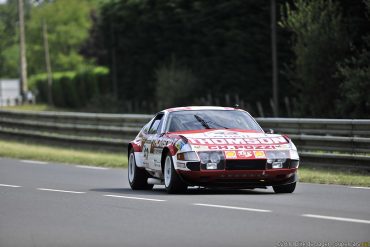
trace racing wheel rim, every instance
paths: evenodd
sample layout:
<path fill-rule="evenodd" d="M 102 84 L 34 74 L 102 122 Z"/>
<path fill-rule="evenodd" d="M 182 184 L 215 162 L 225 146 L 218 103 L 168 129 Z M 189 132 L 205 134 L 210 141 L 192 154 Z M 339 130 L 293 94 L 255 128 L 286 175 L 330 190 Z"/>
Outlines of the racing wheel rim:
<path fill-rule="evenodd" d="M 165 184 L 166 187 L 169 187 L 171 182 L 172 170 L 172 164 L 170 156 L 167 156 L 165 162 L 164 172 Z"/>
<path fill-rule="evenodd" d="M 134 179 L 135 173 L 135 168 L 136 164 L 135 163 L 134 155 L 135 154 L 131 153 L 129 158 L 128 173 L 129 182 L 132 183 Z"/>

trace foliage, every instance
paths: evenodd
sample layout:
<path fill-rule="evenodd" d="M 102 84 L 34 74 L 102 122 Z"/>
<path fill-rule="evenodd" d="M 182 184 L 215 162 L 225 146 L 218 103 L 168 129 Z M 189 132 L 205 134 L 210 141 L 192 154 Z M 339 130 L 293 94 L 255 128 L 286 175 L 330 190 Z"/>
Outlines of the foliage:
<path fill-rule="evenodd" d="M 339 80 L 335 76 L 337 69 L 337 63 L 343 60 L 348 50 L 348 38 L 344 26 L 339 5 L 331 0 L 314 0 L 312 1 L 296 0 L 292 6 L 287 3 L 283 11 L 284 15 L 280 25 L 294 32 L 293 49 L 295 55 L 294 64 L 294 78 L 292 78 L 292 85 L 298 90 L 298 95 L 299 115 L 307 117 L 311 116 L 320 117 L 324 116 L 326 117 L 335 116 L 335 111 L 328 111 L 328 109 L 335 109 L 335 100 L 338 96 Z"/>
<path fill-rule="evenodd" d="M 10 0 L 5 4 L 0 5 L 0 78 L 8 77 L 6 78 L 18 77 L 19 48 L 18 43 L 18 36 L 16 23 L 14 20 L 18 20 L 17 1 L 15 0 Z"/>
<path fill-rule="evenodd" d="M 363 118 L 370 118 L 370 97 L 369 99 L 370 91 L 370 34 L 364 37 L 365 48 L 355 52 L 353 56 L 346 60 L 338 66 L 339 71 L 337 76 L 343 81 L 340 86 L 340 98 L 338 104 L 340 114 L 353 118 L 358 118 L 359 116 Z M 370 0 L 367 0 L 368 12 L 370 16 Z M 370 18 L 367 23 L 370 24 Z"/>
<path fill-rule="evenodd" d="M 175 58 L 173 57 L 169 65 L 164 65 L 159 68 L 155 71 L 156 83 L 156 96 L 157 102 L 161 103 L 163 107 L 179 106 L 183 106 L 191 104 L 189 101 L 196 87 L 197 80 L 196 79 L 189 68 L 179 65 Z"/>
<path fill-rule="evenodd" d="M 55 106 L 66 108 L 80 108 L 86 106 L 94 97 L 98 97 L 103 94 L 110 92 L 111 88 L 109 84 L 110 80 L 109 75 L 109 69 L 102 67 L 88 67 L 79 71 L 70 71 L 53 73 L 52 79 L 53 83 L 52 86 L 52 95 Z M 43 102 L 47 102 L 47 88 L 48 90 L 47 74 L 38 74 L 30 78 L 30 88 L 35 91 L 39 101 Z"/>
<path fill-rule="evenodd" d="M 47 26 L 51 65 L 53 71 L 62 71 L 78 69 L 87 62 L 78 52 L 81 45 L 86 39 L 88 35 L 88 31 L 91 25 L 91 21 L 89 15 L 91 10 L 91 6 L 88 0 L 82 0 L 78 1 L 72 0 L 56 0 L 50 3 L 46 2 L 33 7 L 30 14 L 31 16 L 26 26 L 27 54 L 29 73 L 34 74 L 45 72 L 44 45 L 42 27 L 44 22 Z"/>
<path fill-rule="evenodd" d="M 119 96 L 123 99 L 150 100 L 154 102 L 160 97 L 163 102 L 165 97 L 158 94 L 158 71 L 170 61 L 172 56 L 176 57 L 180 64 L 192 73 L 197 79 L 197 89 L 186 99 L 190 102 L 195 98 L 210 94 L 214 96 L 224 96 L 226 92 L 231 95 L 239 94 L 241 98 L 253 102 L 258 100 L 268 104 L 271 93 L 270 11 L 269 1 L 251 0 L 247 1 L 243 0 L 223 1 L 219 0 L 158 0 L 134 1 L 125 0 L 107 2 L 102 6 L 99 24 L 100 37 L 103 37 L 103 43 L 107 51 L 104 58 L 97 59 L 111 68 L 112 73 L 115 69 L 118 83 Z M 283 58 L 288 56 L 282 56 L 287 50 L 287 43 L 279 39 L 282 45 L 279 56 Z M 282 94 L 289 94 L 283 76 L 280 81 L 283 86 Z M 173 88 L 177 92 L 182 90 Z"/>

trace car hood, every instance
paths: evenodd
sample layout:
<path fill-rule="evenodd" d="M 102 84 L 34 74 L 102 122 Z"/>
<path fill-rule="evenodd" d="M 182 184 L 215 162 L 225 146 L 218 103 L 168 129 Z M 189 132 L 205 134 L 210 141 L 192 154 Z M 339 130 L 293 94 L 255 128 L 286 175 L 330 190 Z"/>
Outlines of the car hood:
<path fill-rule="evenodd" d="M 285 136 L 274 134 L 268 134 L 261 132 L 245 130 L 227 129 L 228 130 L 222 129 L 218 130 L 211 130 L 189 131 L 179 132 L 175 133 L 183 138 L 175 145 L 181 151 L 188 151 L 225 150 L 259 150 L 290 149 L 290 140 Z"/>

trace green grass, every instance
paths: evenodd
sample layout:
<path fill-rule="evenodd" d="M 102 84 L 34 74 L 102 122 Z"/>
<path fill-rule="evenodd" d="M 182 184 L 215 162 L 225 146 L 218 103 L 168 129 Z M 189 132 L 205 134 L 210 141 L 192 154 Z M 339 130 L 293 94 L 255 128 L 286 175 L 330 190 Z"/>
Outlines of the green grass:
<path fill-rule="evenodd" d="M 55 107 L 50 106 L 46 104 L 26 104 L 22 105 L 10 106 L 0 107 L 0 109 L 12 110 L 16 110 L 33 111 L 66 111 L 66 109 L 63 109 Z"/>
<path fill-rule="evenodd" d="M 4 157 L 52 162 L 77 164 L 106 167 L 127 167 L 127 156 L 123 153 L 111 153 L 99 151 L 94 151 L 76 150 L 65 148 L 26 143 L 11 141 L 0 140 L 0 157 Z M 335 184 L 359 186 L 363 186 L 370 187 L 370 174 L 365 172 L 345 171 L 341 171 L 336 169 L 314 168 L 300 167 L 299 170 L 300 181 L 310 183 L 331 184 Z"/>
<path fill-rule="evenodd" d="M 127 155 L 124 153 L 114 153 L 98 151 L 75 150 L 66 148 L 55 147 L 10 141 L 0 140 L 0 157 L 6 157 L 20 159 L 36 160 L 41 161 L 65 163 L 86 165 L 106 167 L 127 167 Z"/>
<path fill-rule="evenodd" d="M 348 185 L 363 186 L 370 187 L 370 173 L 366 172 L 340 170 L 336 170 L 328 168 L 314 168 L 300 167 L 299 170 L 300 182 L 314 183 L 325 184 L 333 184 Z"/>

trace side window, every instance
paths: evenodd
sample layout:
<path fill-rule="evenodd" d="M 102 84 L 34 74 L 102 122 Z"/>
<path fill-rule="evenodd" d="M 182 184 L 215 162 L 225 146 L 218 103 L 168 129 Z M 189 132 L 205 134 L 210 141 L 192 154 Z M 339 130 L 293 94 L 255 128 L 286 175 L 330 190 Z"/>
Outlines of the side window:
<path fill-rule="evenodd" d="M 142 129 L 142 133 L 144 134 L 148 134 L 150 124 L 152 123 L 150 122 L 146 124 Z"/>
<path fill-rule="evenodd" d="M 163 115 L 165 114 L 158 114 L 154 119 L 148 133 L 151 134 L 156 134 L 158 132 L 162 125 Z"/>

